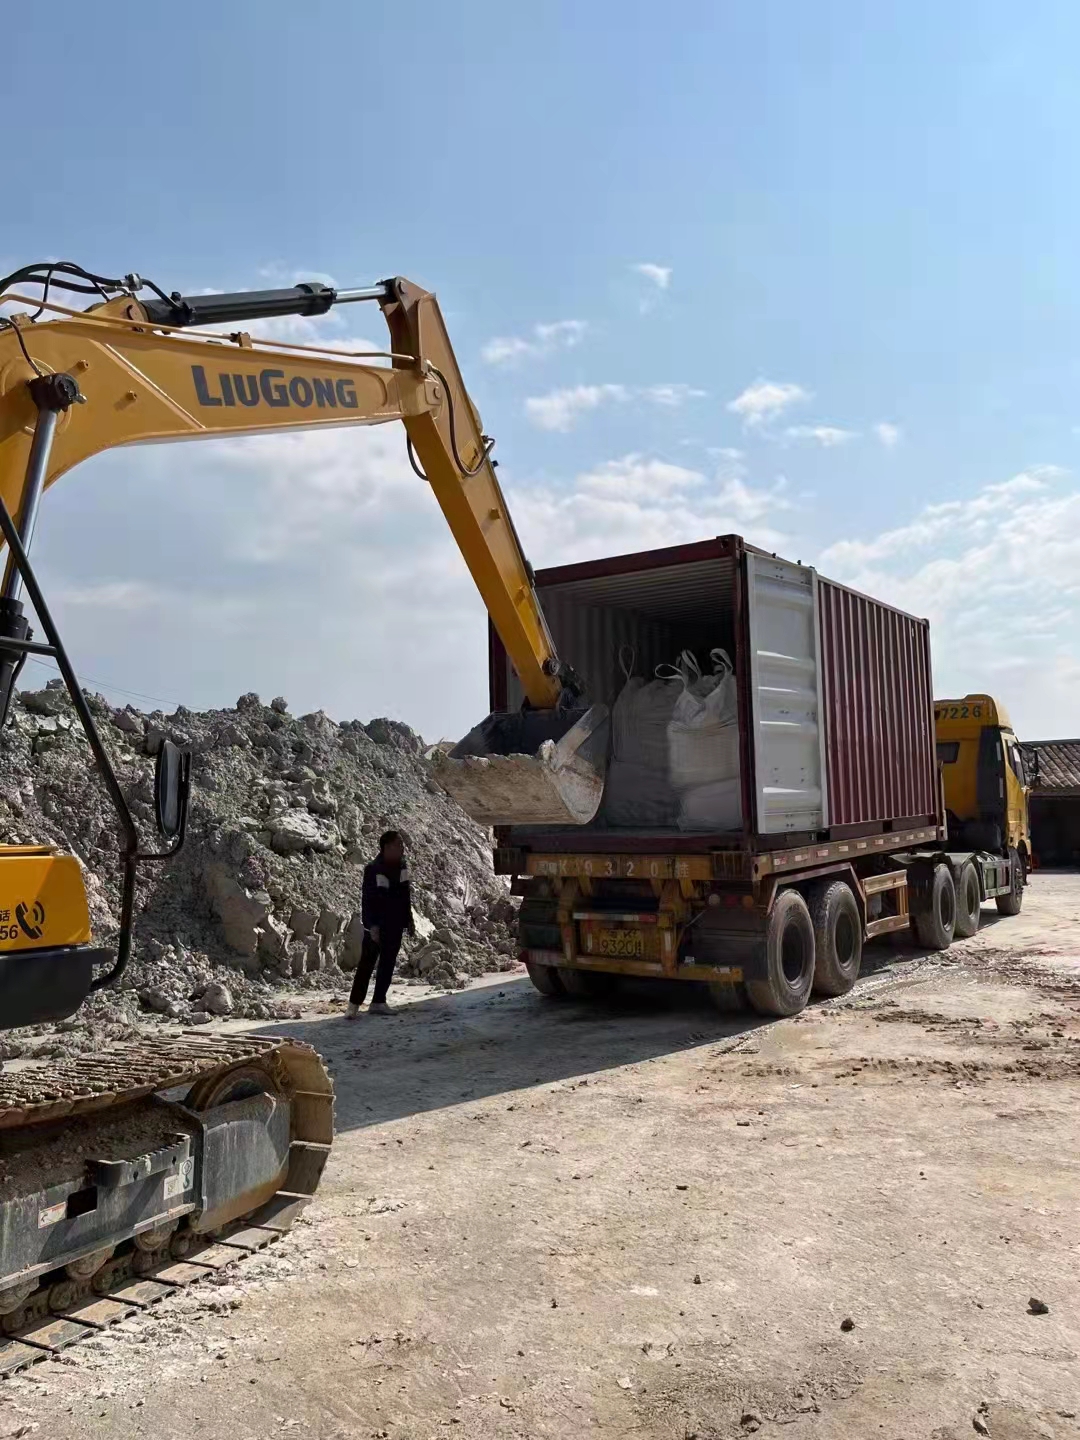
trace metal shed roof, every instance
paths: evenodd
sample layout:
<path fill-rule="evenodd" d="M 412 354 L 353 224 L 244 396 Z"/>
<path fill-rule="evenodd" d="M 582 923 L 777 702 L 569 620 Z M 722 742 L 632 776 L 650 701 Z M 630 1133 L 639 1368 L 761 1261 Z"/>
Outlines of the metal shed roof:
<path fill-rule="evenodd" d="M 1022 742 L 1022 748 L 1026 755 L 1033 751 L 1038 751 L 1039 769 L 1039 780 L 1033 787 L 1034 793 L 1050 795 L 1072 792 L 1080 795 L 1080 739 Z"/>

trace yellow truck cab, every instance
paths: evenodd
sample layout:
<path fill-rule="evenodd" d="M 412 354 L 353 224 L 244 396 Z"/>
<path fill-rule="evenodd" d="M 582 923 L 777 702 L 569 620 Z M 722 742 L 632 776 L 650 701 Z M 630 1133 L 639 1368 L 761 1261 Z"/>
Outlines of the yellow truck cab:
<path fill-rule="evenodd" d="M 1029 781 L 1025 772 L 1023 756 L 1005 709 L 989 695 L 975 693 L 960 700 L 935 700 L 935 729 L 938 761 L 941 769 L 950 848 L 973 849 L 1018 858 L 1025 878 L 1030 867 L 1031 846 L 1028 807 Z"/>

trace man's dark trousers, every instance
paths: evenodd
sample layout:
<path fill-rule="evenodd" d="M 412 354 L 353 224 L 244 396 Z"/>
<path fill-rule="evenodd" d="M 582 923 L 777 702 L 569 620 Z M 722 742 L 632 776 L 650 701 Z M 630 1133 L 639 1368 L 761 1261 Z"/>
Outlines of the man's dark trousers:
<path fill-rule="evenodd" d="M 385 1003 L 403 937 L 403 931 L 380 928 L 380 940 L 375 942 L 368 931 L 364 932 L 360 960 L 356 970 L 348 1002 L 358 1006 L 364 1003 L 371 977 L 375 972 L 375 985 L 372 1001 L 378 1004 Z"/>

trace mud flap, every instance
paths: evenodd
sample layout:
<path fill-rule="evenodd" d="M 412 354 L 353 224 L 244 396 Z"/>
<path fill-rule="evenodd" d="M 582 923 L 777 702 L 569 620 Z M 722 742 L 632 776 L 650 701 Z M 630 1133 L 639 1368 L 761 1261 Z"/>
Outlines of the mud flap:
<path fill-rule="evenodd" d="M 586 825 L 597 814 L 603 793 L 609 747 L 610 716 L 605 704 L 562 713 L 550 709 L 492 714 L 448 753 L 436 749 L 430 756 L 436 782 L 478 823 L 492 826 L 542 824 Z"/>

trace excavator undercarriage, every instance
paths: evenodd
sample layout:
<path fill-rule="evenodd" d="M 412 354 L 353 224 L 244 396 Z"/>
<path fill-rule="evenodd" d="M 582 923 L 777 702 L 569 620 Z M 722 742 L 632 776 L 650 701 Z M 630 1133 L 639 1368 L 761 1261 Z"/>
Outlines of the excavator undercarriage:
<path fill-rule="evenodd" d="M 0 1074 L 0 1332 L 0 1374 L 9 1373 L 67 1345 L 277 1239 L 318 1185 L 333 1138 L 333 1089 L 324 1065 L 312 1048 L 283 1038 L 183 1036 L 170 1040 L 149 1040 L 87 1057 Z"/>

